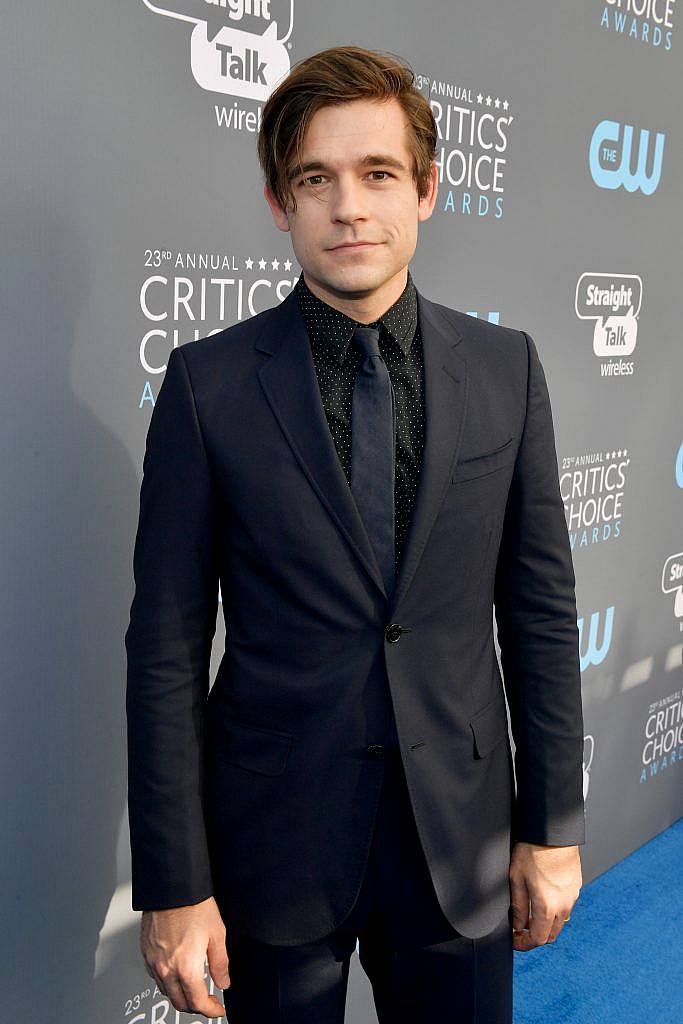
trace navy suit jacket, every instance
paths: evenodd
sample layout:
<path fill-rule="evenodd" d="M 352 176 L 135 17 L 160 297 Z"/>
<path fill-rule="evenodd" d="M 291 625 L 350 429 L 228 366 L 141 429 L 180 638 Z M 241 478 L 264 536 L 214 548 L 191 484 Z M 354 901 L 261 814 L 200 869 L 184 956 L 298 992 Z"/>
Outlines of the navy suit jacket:
<path fill-rule="evenodd" d="M 394 595 L 388 600 L 376 559 L 334 447 L 319 393 L 308 336 L 293 291 L 279 305 L 215 334 L 172 350 L 148 429 L 134 558 L 135 591 L 125 641 L 127 653 L 128 793 L 134 910 L 194 904 L 214 894 L 227 915 L 258 940 L 285 945 L 315 941 L 335 928 L 353 904 L 367 853 L 382 766 L 365 751 L 374 741 L 372 703 L 388 685 L 412 807 L 437 895 L 448 920 L 465 936 L 479 937 L 494 927 L 510 906 L 508 867 L 514 840 L 566 846 L 585 842 L 582 778 L 583 730 L 574 572 L 559 482 L 552 416 L 545 376 L 533 339 L 523 331 L 492 324 L 427 299 L 418 290 L 418 311 L 424 351 L 426 439 L 416 502 Z M 220 586 L 226 631 L 225 653 L 210 687 L 210 657 Z M 494 605 L 502 668 L 500 672 L 494 644 Z M 515 752 L 511 754 L 506 697 Z"/>

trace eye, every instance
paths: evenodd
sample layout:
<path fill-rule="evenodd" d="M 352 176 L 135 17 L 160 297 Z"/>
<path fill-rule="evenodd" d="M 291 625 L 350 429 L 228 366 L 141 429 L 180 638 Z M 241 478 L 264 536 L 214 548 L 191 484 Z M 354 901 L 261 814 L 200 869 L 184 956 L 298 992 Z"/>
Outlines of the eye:
<path fill-rule="evenodd" d="M 302 178 L 300 185 L 316 188 L 321 183 L 321 179 L 326 177 L 320 173 Z M 374 181 L 384 181 L 391 177 L 395 176 L 386 170 L 376 170 L 368 173 L 371 175 L 384 175 L 385 177 L 379 179 L 375 178 Z"/>

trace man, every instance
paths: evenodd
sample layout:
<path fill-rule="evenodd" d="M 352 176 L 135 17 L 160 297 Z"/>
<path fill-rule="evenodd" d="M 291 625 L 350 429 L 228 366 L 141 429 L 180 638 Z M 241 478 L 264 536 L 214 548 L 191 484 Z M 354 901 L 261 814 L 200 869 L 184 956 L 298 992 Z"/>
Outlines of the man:
<path fill-rule="evenodd" d="M 418 222 L 430 217 L 437 197 L 436 124 L 410 70 L 394 58 L 349 45 L 319 53 L 295 66 L 264 106 L 259 143 L 265 195 L 278 229 L 288 231 L 303 274 L 283 303 L 225 331 L 172 351 L 149 428 L 134 560 L 136 587 L 126 639 L 128 658 L 129 797 L 134 908 L 143 910 L 141 947 L 148 971 L 177 1009 L 219 1017 L 224 1007 L 206 991 L 203 960 L 223 993 L 231 1024 L 342 1023 L 350 958 L 357 944 L 381 1023 L 443 1021 L 511 1022 L 512 949 L 525 950 L 556 939 L 581 889 L 583 729 L 573 568 L 559 484 L 547 384 L 533 340 L 522 331 L 492 325 L 429 300 L 418 291 L 407 268 L 417 244 Z M 227 648 L 210 693 L 208 674 L 220 581 Z M 504 683 L 492 640 L 494 602 Z M 506 695 L 515 747 L 514 770 L 507 726 Z"/>

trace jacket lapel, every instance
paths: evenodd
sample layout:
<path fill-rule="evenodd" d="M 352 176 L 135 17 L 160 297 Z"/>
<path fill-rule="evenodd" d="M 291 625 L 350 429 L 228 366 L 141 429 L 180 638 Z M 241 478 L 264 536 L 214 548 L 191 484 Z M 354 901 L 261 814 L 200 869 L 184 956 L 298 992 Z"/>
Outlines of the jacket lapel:
<path fill-rule="evenodd" d="M 384 597 L 388 599 L 374 551 L 337 454 L 324 411 L 308 336 L 293 290 L 278 306 L 270 310 L 255 347 L 271 356 L 259 369 L 258 376 L 267 400 L 300 466 L 324 505 Z M 423 345 L 425 406 L 425 433 L 422 465 L 410 528 L 393 597 L 389 603 L 393 615 L 414 575 L 431 528 L 450 481 L 464 421 L 467 399 L 467 363 L 454 349 L 464 337 L 432 302 L 418 293 L 418 315 Z"/>
<path fill-rule="evenodd" d="M 422 463 L 414 506 L 393 597 L 390 603 L 389 618 L 392 619 L 416 571 L 431 529 L 451 481 L 452 473 L 460 443 L 467 408 L 468 368 L 465 358 L 455 350 L 464 337 L 437 305 L 417 291 L 418 316 L 423 346 L 425 419 Z"/>
<path fill-rule="evenodd" d="M 267 399 L 298 462 L 329 513 L 386 599 L 382 575 L 366 530 L 337 454 L 324 411 L 309 339 L 296 295 L 293 290 L 281 304 L 273 309 L 256 344 L 258 350 L 269 353 L 271 357 L 259 369 L 258 376 Z"/>

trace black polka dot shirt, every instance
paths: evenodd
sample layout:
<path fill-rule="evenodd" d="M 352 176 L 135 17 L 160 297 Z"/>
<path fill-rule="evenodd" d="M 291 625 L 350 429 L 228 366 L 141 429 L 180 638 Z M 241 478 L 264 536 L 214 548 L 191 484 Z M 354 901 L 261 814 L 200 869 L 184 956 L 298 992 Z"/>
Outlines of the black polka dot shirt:
<path fill-rule="evenodd" d="M 397 575 L 409 527 L 420 474 L 424 436 L 424 387 L 422 341 L 419 329 L 415 286 L 409 271 L 406 287 L 396 302 L 378 319 L 371 324 L 362 324 L 322 300 L 309 289 L 301 274 L 295 287 L 299 304 L 308 332 L 323 405 L 338 456 L 350 486 L 352 431 L 351 419 L 353 390 L 357 371 L 364 359 L 356 343 L 351 344 L 353 332 L 357 326 L 371 326 L 380 330 L 379 349 L 388 369 L 394 391 L 396 409 L 395 523 L 395 562 Z"/>

